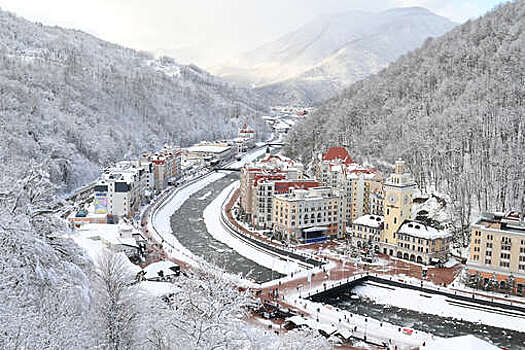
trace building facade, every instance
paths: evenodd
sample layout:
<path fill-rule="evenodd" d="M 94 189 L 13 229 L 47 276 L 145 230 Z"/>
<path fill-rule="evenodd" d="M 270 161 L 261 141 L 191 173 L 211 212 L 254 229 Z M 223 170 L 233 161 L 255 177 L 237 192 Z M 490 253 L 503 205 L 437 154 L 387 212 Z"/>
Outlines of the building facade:
<path fill-rule="evenodd" d="M 353 221 L 352 226 L 348 228 L 350 232 L 352 243 L 358 247 L 363 247 L 370 244 L 375 248 L 373 249 L 379 250 L 379 246 L 381 238 L 381 234 L 383 229 L 383 224 L 384 218 L 381 216 L 369 214 L 362 216 Z"/>
<path fill-rule="evenodd" d="M 285 180 L 285 176 L 281 175 L 277 176 L 263 176 L 256 178 L 255 177 L 252 194 L 252 206 L 253 210 L 252 221 L 252 226 L 258 229 L 271 229 L 273 225 L 272 219 L 273 197 L 276 195 L 289 193 L 291 189 L 307 189 L 321 186 L 319 182 L 310 180 Z"/>
<path fill-rule="evenodd" d="M 242 216 L 246 222 L 252 222 L 254 211 L 254 197 L 258 197 L 254 192 L 258 190 L 256 185 L 261 181 L 266 178 L 274 180 L 282 180 L 286 179 L 293 180 L 301 180 L 303 177 L 303 166 L 300 162 L 295 162 L 288 158 L 281 156 L 266 154 L 260 161 L 247 164 L 241 169 L 240 182 L 240 204 Z"/>
<path fill-rule="evenodd" d="M 415 221 L 405 221 L 400 227 L 397 232 L 397 243 L 396 256 L 399 258 L 426 265 L 446 262 L 448 259 L 451 235 L 448 233 Z"/>
<path fill-rule="evenodd" d="M 337 190 L 329 187 L 317 187 L 305 190 L 301 189 L 297 190 L 291 189 L 289 193 L 277 195 L 273 198 L 272 219 L 274 232 L 281 238 L 287 241 L 302 243 L 308 243 L 322 241 L 341 237 L 345 229 L 343 217 L 343 204 L 342 197 Z"/>
<path fill-rule="evenodd" d="M 516 210 L 505 214 L 499 213 L 485 213 L 471 225 L 471 238 L 470 255 L 466 267 L 468 272 L 472 274 L 480 274 L 485 285 L 492 279 L 497 281 L 499 289 L 508 291 L 519 295 L 525 295 L 525 226 L 524 213 L 519 214 Z"/>
<path fill-rule="evenodd" d="M 405 169 L 405 165 L 404 161 L 398 160 L 395 164 L 395 171 L 384 184 L 384 228 L 381 241 L 383 254 L 394 255 L 397 245 L 397 240 L 396 233 L 404 222 L 411 218 L 411 211 L 413 203 L 413 197 L 417 186 L 411 175 Z"/>
<path fill-rule="evenodd" d="M 320 181 L 323 185 L 338 188 L 343 196 L 344 203 L 345 223 L 350 227 L 352 222 L 359 217 L 368 214 L 382 215 L 382 210 L 377 210 L 377 206 L 382 204 L 383 183 L 384 181 L 383 177 L 374 169 L 364 167 L 354 162 L 345 147 L 331 147 L 325 153 L 319 154 L 314 165 L 314 172 L 316 180 Z"/>

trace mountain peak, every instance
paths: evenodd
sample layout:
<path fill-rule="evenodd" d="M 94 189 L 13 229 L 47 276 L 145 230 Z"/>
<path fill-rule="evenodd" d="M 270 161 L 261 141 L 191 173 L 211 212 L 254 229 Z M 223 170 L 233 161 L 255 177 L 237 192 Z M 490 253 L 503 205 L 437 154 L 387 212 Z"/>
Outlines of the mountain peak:
<path fill-rule="evenodd" d="M 221 76 L 235 80 L 250 81 L 278 99 L 275 103 L 307 103 L 316 102 L 333 96 L 344 86 L 377 72 L 402 55 L 421 46 L 427 38 L 440 36 L 453 28 L 456 24 L 424 8 L 418 7 L 400 7 L 381 12 L 349 11 L 322 16 L 271 43 L 262 46 L 242 56 L 240 60 L 241 69 L 237 67 L 220 71 Z M 293 96 L 294 100 L 283 101 L 277 96 L 283 96 L 286 90 L 288 96 Z M 289 93 L 294 89 L 298 93 Z M 296 96 L 303 96 L 296 101 Z"/>
<path fill-rule="evenodd" d="M 384 13 L 398 13 L 415 15 L 419 14 L 422 15 L 428 15 L 430 14 L 434 15 L 436 14 L 424 7 L 413 6 L 411 7 L 399 7 L 388 9 L 381 12 Z"/>

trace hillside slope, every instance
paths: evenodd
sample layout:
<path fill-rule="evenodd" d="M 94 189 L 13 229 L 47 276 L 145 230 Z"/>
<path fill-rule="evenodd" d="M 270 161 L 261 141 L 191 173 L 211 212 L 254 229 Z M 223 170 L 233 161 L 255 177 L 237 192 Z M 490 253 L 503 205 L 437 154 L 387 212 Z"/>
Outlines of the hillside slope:
<path fill-rule="evenodd" d="M 426 38 L 442 35 L 454 27 L 454 23 L 423 8 L 413 7 L 411 8 L 397 8 L 377 13 L 354 11 L 322 16 L 277 40 L 244 55 L 240 61 L 241 71 L 238 67 L 217 71 L 225 78 L 250 80 L 256 84 L 258 92 L 281 104 L 299 101 L 309 103 L 316 102 L 334 95 L 343 87 L 378 71 L 401 55 L 422 45 Z"/>
<path fill-rule="evenodd" d="M 33 23 L 0 10 L 0 102 L 1 142 L 4 150 L 1 154 L 3 164 L 12 163 L 15 168 L 26 165 L 29 159 L 47 163 L 54 182 L 65 190 L 94 179 L 100 165 L 158 147 L 166 140 L 183 145 L 200 140 L 231 136 L 245 120 L 255 127 L 265 128 L 256 116 L 261 107 L 257 99 L 250 91 L 236 88 L 194 66 L 180 65 L 168 58 L 155 59 L 149 54 L 128 49 L 105 42 L 82 32 Z"/>
<path fill-rule="evenodd" d="M 525 1 L 518 1 L 499 7 L 478 20 L 468 22 L 437 39 L 427 40 L 423 47 L 404 56 L 376 75 L 352 85 L 340 95 L 326 102 L 303 124 L 297 125 L 289 137 L 292 146 L 287 149 L 290 156 L 302 156 L 305 161 L 309 159 L 312 151 L 335 142 L 347 143 L 353 156 L 377 165 L 384 161 L 391 163 L 400 156 L 406 160 L 422 189 L 436 189 L 450 195 L 454 216 L 460 224 L 468 224 L 474 212 L 490 209 L 499 210 L 523 207 L 525 188 L 525 66 L 523 49 L 525 45 Z"/>

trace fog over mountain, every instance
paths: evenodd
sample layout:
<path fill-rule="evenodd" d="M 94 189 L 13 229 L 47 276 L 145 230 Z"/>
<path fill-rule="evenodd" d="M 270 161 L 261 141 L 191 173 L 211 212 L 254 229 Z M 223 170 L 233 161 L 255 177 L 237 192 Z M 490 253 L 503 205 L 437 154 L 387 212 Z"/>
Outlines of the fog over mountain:
<path fill-rule="evenodd" d="M 46 164 L 54 182 L 67 190 L 84 182 L 95 179 L 102 165 L 149 150 L 154 150 L 167 141 L 185 146 L 193 142 L 233 136 L 244 121 L 263 130 L 265 125 L 256 115 L 264 108 L 250 90 L 237 88 L 193 65 L 181 65 L 167 57 L 156 59 L 150 54 L 129 49 L 103 41 L 83 32 L 40 25 L 0 10 L 0 107 L 2 162 L 19 168 L 31 159 Z"/>
<path fill-rule="evenodd" d="M 274 103 L 316 102 L 332 96 L 345 86 L 379 71 L 401 55 L 422 45 L 426 38 L 439 36 L 453 28 L 456 24 L 423 8 L 413 7 L 411 8 L 397 8 L 377 13 L 354 11 L 329 15 L 324 15 L 277 40 L 245 54 L 240 58 L 237 66 L 223 66 L 211 71 L 225 78 L 241 83 L 255 85 L 259 93 L 270 98 Z"/>

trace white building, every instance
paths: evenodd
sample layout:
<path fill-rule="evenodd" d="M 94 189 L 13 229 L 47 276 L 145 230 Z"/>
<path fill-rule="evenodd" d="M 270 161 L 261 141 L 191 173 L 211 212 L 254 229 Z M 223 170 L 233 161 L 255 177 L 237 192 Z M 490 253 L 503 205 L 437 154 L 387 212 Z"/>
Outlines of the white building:
<path fill-rule="evenodd" d="M 144 170 L 136 167 L 131 166 L 129 167 L 117 167 L 105 169 L 94 188 L 95 204 L 95 213 L 100 214 L 107 213 L 109 221 L 113 218 L 114 222 L 123 217 L 130 218 L 139 210 L 146 186 L 145 176 L 149 176 Z"/>
<path fill-rule="evenodd" d="M 199 157 L 207 161 L 211 161 L 213 159 L 220 161 L 225 161 L 231 159 L 233 155 L 233 147 L 225 143 L 214 143 L 204 142 L 188 148 L 186 150 L 189 157 L 194 156 Z"/>

